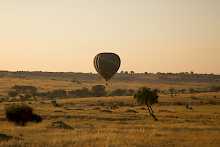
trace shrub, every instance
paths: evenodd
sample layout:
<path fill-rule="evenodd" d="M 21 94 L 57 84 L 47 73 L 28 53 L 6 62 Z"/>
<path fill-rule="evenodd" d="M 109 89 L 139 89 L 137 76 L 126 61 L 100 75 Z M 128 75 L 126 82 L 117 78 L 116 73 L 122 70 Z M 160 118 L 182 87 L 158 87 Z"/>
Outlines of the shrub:
<path fill-rule="evenodd" d="M 9 97 L 16 97 L 18 94 L 18 92 L 14 91 L 9 91 L 8 94 Z"/>
<path fill-rule="evenodd" d="M 200 100 L 200 98 L 195 96 L 191 96 L 190 98 L 194 100 Z"/>
<path fill-rule="evenodd" d="M 135 91 L 136 90 L 130 89 L 116 89 L 112 91 L 111 91 L 109 95 L 110 96 L 130 96 L 134 95 Z"/>
<path fill-rule="evenodd" d="M 17 125 L 21 125 L 23 126 L 29 121 L 32 119 L 32 113 L 33 115 L 32 111 L 33 112 L 32 108 L 26 105 L 22 105 L 14 104 L 12 105 L 7 107 L 6 110 L 6 116 L 9 122 L 10 121 L 16 123 Z"/>
<path fill-rule="evenodd" d="M 20 85 L 16 85 L 11 88 L 14 89 L 17 93 L 24 94 L 30 94 L 34 96 L 37 92 L 37 88 L 33 86 L 26 86 Z"/>
<path fill-rule="evenodd" d="M 59 106 L 56 100 L 52 100 L 51 102 L 54 107 L 58 107 Z"/>
<path fill-rule="evenodd" d="M 15 104 L 8 106 L 5 110 L 7 119 L 9 120 L 7 121 L 13 122 L 18 125 L 25 126 L 27 122 L 31 121 L 38 122 L 42 121 L 42 119 L 39 115 L 33 114 L 33 110 L 30 106 L 23 104 Z"/>
<path fill-rule="evenodd" d="M 211 92 L 219 92 L 220 90 L 220 86 L 212 86 L 209 88 Z"/>
<path fill-rule="evenodd" d="M 128 93 L 129 92 L 125 89 L 118 89 L 114 90 L 108 95 L 113 96 L 126 96 Z"/>
<path fill-rule="evenodd" d="M 49 95 L 49 97 L 54 98 L 62 97 L 66 97 L 67 96 L 67 92 L 66 91 L 62 89 L 57 89 L 59 90 L 55 90 L 48 93 Z"/>
<path fill-rule="evenodd" d="M 185 89 L 179 89 L 178 92 L 183 94 L 186 93 L 187 90 Z"/>
<path fill-rule="evenodd" d="M 96 85 L 91 88 L 91 93 L 92 91 L 93 96 L 99 97 L 102 96 L 106 96 L 107 93 L 104 85 Z"/>
<path fill-rule="evenodd" d="M 88 88 L 84 88 L 80 89 L 74 90 L 68 92 L 68 96 L 71 97 L 88 97 L 92 95 Z"/>
<path fill-rule="evenodd" d="M 37 114 L 33 114 L 32 116 L 32 120 L 30 121 L 35 122 L 37 123 L 42 122 L 42 117 L 41 116 Z"/>
<path fill-rule="evenodd" d="M 10 136 L 6 134 L 0 133 L 0 142 L 3 141 L 7 141 L 14 138 L 12 137 L 14 136 Z"/>
<path fill-rule="evenodd" d="M 169 94 L 170 92 L 171 97 L 175 96 L 177 92 L 176 89 L 172 88 L 170 88 L 169 90 L 168 88 Z"/>
<path fill-rule="evenodd" d="M 29 94 L 25 94 L 24 97 L 26 99 L 30 99 L 32 96 Z"/>
<path fill-rule="evenodd" d="M 131 89 L 128 89 L 127 92 L 128 97 L 129 96 L 133 96 L 135 94 L 135 90 Z"/>
<path fill-rule="evenodd" d="M 188 90 L 190 94 L 196 93 L 197 91 L 197 90 L 193 88 L 189 88 L 189 90 Z"/>

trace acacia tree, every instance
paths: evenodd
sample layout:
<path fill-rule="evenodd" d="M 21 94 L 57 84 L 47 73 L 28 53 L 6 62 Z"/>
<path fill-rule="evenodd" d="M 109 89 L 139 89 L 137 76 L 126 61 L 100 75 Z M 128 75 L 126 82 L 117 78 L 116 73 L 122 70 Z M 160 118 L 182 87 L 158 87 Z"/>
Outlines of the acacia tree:
<path fill-rule="evenodd" d="M 134 98 L 138 104 L 145 105 L 147 106 L 149 114 L 153 117 L 155 121 L 159 121 L 158 120 L 154 114 L 154 112 L 151 106 L 156 103 L 158 103 L 158 98 L 159 98 L 158 94 L 158 90 L 154 89 L 156 90 L 152 90 L 149 88 L 147 88 L 143 87 L 145 88 L 140 88 L 136 93 L 134 96 Z"/>

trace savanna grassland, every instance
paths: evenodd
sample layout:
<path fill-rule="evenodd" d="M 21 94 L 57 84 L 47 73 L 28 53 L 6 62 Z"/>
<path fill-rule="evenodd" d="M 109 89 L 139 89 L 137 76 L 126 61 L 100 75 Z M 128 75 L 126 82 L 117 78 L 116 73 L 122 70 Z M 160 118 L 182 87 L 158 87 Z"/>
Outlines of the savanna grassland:
<path fill-rule="evenodd" d="M 55 147 L 64 146 L 96 146 L 101 147 L 106 146 L 110 147 L 117 146 L 136 146 L 140 147 L 153 146 L 182 146 L 186 147 L 193 146 L 199 146 L 216 147 L 220 146 L 220 92 L 200 92 L 198 93 L 179 93 L 172 96 L 170 94 L 160 93 L 159 103 L 153 106 L 156 115 L 159 121 L 154 121 L 146 111 L 145 107 L 136 104 L 132 96 L 97 97 L 81 98 L 63 98 L 57 99 L 57 106 L 53 106 L 50 99 L 45 99 L 40 98 L 36 100 L 19 101 L 9 101 L 4 99 L 0 103 L 0 146 L 6 147 L 9 146 L 16 146 L 47 147 L 51 146 Z M 85 82 L 86 80 L 80 83 L 65 79 L 15 77 L 5 76 L 0 78 L 0 93 L 1 97 L 5 97 L 12 86 L 17 85 L 30 85 L 35 86 L 42 91 L 58 89 L 70 90 L 85 87 L 91 88 L 94 85 L 103 83 L 103 81 L 97 80 Z M 204 88 L 213 85 L 218 85 L 220 82 L 206 82 L 208 81 L 198 82 L 194 81 L 190 82 L 184 82 L 140 81 L 114 80 L 106 89 L 129 88 L 136 89 L 143 86 L 160 89 L 179 88 Z M 39 123 L 28 123 L 25 127 L 18 126 L 8 122 L 4 113 L 5 107 L 13 103 L 25 103 L 32 107 L 36 113 L 43 117 L 43 122 Z M 186 109 L 186 104 L 190 105 L 191 109 Z"/>

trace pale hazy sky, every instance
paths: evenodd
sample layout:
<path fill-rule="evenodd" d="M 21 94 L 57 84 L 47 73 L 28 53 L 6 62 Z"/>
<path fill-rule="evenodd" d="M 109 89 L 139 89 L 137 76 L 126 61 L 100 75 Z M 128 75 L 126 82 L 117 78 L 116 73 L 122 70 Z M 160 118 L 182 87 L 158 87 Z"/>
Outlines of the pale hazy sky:
<path fill-rule="evenodd" d="M 191 71 L 207 73 L 220 73 L 220 0 L 0 0 L 0 70 L 32 70 L 55 71 L 69 71 L 94 72 L 93 63 L 93 58 L 97 53 L 109 51 L 117 53 L 121 56 L 122 62 L 121 70 L 134 70 L 138 72 L 158 72 L 170 72 Z"/>

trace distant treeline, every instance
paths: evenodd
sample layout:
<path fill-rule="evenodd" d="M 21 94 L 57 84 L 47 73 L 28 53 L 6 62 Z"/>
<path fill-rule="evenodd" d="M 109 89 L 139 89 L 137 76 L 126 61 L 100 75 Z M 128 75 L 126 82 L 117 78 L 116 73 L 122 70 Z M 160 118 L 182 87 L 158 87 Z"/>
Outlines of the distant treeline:
<path fill-rule="evenodd" d="M 133 96 L 136 91 L 137 90 L 129 89 L 116 89 L 111 91 L 107 91 L 104 85 L 96 85 L 89 89 L 90 88 L 84 88 L 72 90 L 57 89 L 55 90 L 43 92 L 37 90 L 39 89 L 33 86 L 16 85 L 11 88 L 12 89 L 8 92 L 8 96 L 11 98 L 18 98 L 22 100 L 26 100 L 38 98 L 52 99 L 61 98 L 77 98 L 92 97 L 111 96 Z M 173 97 L 179 94 L 198 93 L 205 92 L 220 92 L 220 86 L 210 86 L 212 87 L 202 88 L 197 88 L 181 89 L 169 88 L 171 89 L 161 90 L 157 89 L 158 92 L 162 94 L 169 94 Z"/>
<path fill-rule="evenodd" d="M 106 89 L 104 85 L 96 85 L 91 88 L 92 89 L 87 88 L 83 88 L 74 90 L 70 90 L 58 89 L 50 91 L 43 92 L 38 91 L 37 87 L 32 86 L 16 85 L 11 88 L 12 89 L 8 92 L 8 96 L 11 97 L 18 97 L 24 99 L 34 98 L 38 97 L 45 98 L 75 98 L 92 97 L 111 96 L 130 96 L 134 94 L 135 90 L 129 89 L 118 89 L 110 91 L 106 91 Z"/>
<path fill-rule="evenodd" d="M 210 82 L 220 82 L 220 75 L 210 74 L 202 74 L 191 72 L 170 73 L 160 73 L 162 72 L 154 73 L 147 73 L 149 72 L 141 73 L 136 73 L 133 71 L 122 71 L 119 73 L 117 73 L 113 80 L 120 81 L 126 81 L 133 82 L 131 81 L 142 82 Z M 88 73 L 84 73 L 64 72 L 51 72 L 33 71 L 35 72 L 21 71 L 14 72 L 6 71 L 0 71 L 0 77 L 7 77 L 28 78 L 42 78 L 54 80 L 65 80 L 74 81 L 87 82 L 91 82 L 101 80 L 101 78 L 98 74 Z"/>

